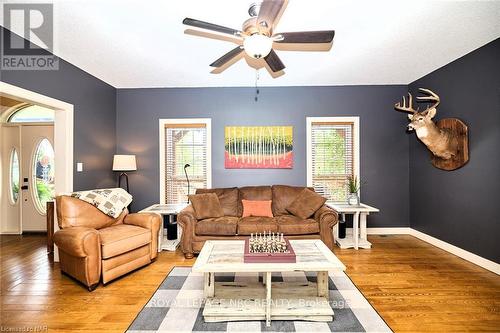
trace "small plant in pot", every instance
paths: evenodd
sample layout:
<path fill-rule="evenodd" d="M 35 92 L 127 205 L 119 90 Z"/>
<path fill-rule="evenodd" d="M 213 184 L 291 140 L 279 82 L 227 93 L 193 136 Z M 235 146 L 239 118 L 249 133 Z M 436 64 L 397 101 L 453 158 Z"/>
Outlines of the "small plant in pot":
<path fill-rule="evenodd" d="M 358 205 L 360 204 L 359 193 L 360 187 L 360 183 L 357 177 L 355 176 L 349 176 L 348 178 L 348 182 L 349 194 L 347 198 L 347 203 L 350 205 Z"/>

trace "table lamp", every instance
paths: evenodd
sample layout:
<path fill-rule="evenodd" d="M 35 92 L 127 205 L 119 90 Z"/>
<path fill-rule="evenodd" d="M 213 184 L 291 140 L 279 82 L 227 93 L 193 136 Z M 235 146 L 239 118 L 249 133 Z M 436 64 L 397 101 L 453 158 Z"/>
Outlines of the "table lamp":
<path fill-rule="evenodd" d="M 127 171 L 137 171 L 136 159 L 136 155 L 114 155 L 113 162 L 113 171 L 119 171 L 121 172 L 118 178 L 118 187 L 121 187 L 121 179 L 124 175 L 126 182 L 126 189 L 129 193 L 129 183 Z"/>

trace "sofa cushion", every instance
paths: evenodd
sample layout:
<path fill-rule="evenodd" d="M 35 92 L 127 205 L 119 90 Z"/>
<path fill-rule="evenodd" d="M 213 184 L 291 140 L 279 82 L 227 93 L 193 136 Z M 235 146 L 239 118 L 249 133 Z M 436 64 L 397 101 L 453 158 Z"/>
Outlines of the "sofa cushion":
<path fill-rule="evenodd" d="M 243 212 L 242 217 L 254 216 L 257 217 L 274 217 L 271 209 L 271 205 L 272 201 L 270 200 L 247 200 L 243 199 L 242 202 L 243 208 Z"/>
<path fill-rule="evenodd" d="M 274 216 L 289 215 L 289 213 L 286 208 L 297 198 L 304 189 L 304 186 L 274 185 L 272 187 L 272 210 Z M 314 191 L 313 187 L 308 189 Z"/>
<path fill-rule="evenodd" d="M 286 208 L 290 213 L 300 218 L 305 219 L 311 217 L 317 210 L 323 206 L 327 199 L 316 193 L 306 188 L 299 194 L 299 196 Z"/>
<path fill-rule="evenodd" d="M 244 217 L 239 220 L 238 225 L 238 235 L 249 235 L 252 233 L 261 233 L 270 231 L 273 232 L 277 232 L 278 230 L 277 224 L 275 219 L 270 217 L 258 217 L 251 216 L 247 217 Z"/>
<path fill-rule="evenodd" d="M 319 223 L 313 219 L 302 219 L 298 217 L 291 215 L 283 215 L 275 218 L 277 220 L 278 232 L 287 235 L 315 234 L 319 233 Z"/>
<path fill-rule="evenodd" d="M 101 244 L 102 259 L 110 258 L 115 256 L 143 246 L 151 242 L 151 230 L 140 227 L 131 225 L 121 224 L 104 228 L 98 230 Z"/>
<path fill-rule="evenodd" d="M 224 216 L 224 213 L 222 209 L 218 198 L 215 193 L 205 193 L 203 194 L 189 195 L 189 199 L 193 206 L 197 219 L 215 218 Z"/>
<path fill-rule="evenodd" d="M 196 235 L 217 236 L 232 236 L 236 235 L 237 229 L 237 225 L 239 218 L 237 217 L 224 216 L 224 217 L 213 218 L 209 218 L 198 221 L 195 226 L 195 231 Z"/>
<path fill-rule="evenodd" d="M 243 187 L 239 188 L 238 214 L 238 216 L 242 216 L 243 210 L 241 200 L 245 199 L 246 200 L 272 200 L 272 192 L 270 186 L 249 186 L 247 187 Z"/>
<path fill-rule="evenodd" d="M 232 188 L 227 188 L 205 189 L 197 189 L 195 194 L 211 193 L 215 193 L 219 199 L 220 205 L 224 213 L 224 216 L 238 216 L 238 205 L 239 193 L 238 188 L 234 187 Z"/>

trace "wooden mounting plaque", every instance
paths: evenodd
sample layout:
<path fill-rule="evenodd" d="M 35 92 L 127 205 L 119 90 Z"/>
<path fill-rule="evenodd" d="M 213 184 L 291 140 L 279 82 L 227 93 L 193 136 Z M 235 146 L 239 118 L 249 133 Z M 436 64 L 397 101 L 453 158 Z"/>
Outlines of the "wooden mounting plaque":
<path fill-rule="evenodd" d="M 288 239 L 289 238 L 284 237 L 287 244 L 289 251 L 288 253 L 249 253 L 249 238 L 245 238 L 244 253 L 244 263 L 296 263 L 296 255 Z"/>
<path fill-rule="evenodd" d="M 431 152 L 431 162 L 435 167 L 440 169 L 449 171 L 457 169 L 461 167 L 467 163 L 469 159 L 468 142 L 468 128 L 466 124 L 459 119 L 455 118 L 447 118 L 439 120 L 435 123 L 439 128 L 449 132 L 453 133 L 457 141 L 456 144 L 458 148 L 458 153 L 453 158 L 449 159 L 443 159 L 434 155 Z"/>

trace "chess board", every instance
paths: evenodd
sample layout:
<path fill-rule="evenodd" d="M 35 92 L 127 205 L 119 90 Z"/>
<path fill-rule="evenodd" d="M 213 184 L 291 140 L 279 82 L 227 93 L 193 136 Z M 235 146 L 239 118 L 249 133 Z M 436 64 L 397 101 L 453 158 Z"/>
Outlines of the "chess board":
<path fill-rule="evenodd" d="M 244 263 L 296 263 L 296 255 L 288 239 L 289 238 L 284 237 L 287 247 L 288 251 L 281 253 L 269 253 L 265 252 L 257 253 L 250 253 L 250 238 L 245 238 L 244 253 Z"/>

